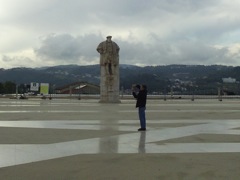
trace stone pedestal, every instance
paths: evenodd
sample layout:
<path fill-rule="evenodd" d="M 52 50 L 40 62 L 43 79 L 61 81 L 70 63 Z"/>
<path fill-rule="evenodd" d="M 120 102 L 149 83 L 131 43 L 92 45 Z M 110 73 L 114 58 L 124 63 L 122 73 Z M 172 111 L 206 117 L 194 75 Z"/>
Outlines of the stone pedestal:
<path fill-rule="evenodd" d="M 108 74 L 105 66 L 101 66 L 100 68 L 101 73 L 100 86 L 100 103 L 120 103 L 119 96 L 119 70 L 118 66 L 116 66 L 113 72 L 113 74 Z"/>

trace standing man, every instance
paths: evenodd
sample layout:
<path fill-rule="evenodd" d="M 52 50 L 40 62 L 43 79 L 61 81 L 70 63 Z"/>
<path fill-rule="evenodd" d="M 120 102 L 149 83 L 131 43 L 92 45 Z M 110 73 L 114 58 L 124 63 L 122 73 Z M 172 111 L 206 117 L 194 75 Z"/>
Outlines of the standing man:
<path fill-rule="evenodd" d="M 137 109 L 138 107 L 138 112 L 140 123 L 140 129 L 139 127 L 138 131 L 146 131 L 146 120 L 145 113 L 146 107 L 147 93 L 147 89 L 146 85 L 141 85 L 140 88 L 140 90 L 138 94 L 136 92 L 135 87 L 132 87 L 132 93 L 133 97 L 137 99 L 136 106 Z M 139 86 L 140 85 L 135 86 L 138 88 Z"/>

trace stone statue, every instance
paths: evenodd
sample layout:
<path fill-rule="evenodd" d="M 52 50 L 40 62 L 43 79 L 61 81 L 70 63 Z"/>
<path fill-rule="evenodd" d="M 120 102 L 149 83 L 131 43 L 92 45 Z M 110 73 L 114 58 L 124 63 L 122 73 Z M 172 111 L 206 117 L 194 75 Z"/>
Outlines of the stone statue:
<path fill-rule="evenodd" d="M 120 49 L 118 45 L 114 42 L 111 40 L 112 36 L 107 36 L 107 40 L 102 42 L 98 45 L 97 50 L 100 54 L 100 71 L 101 75 L 100 78 L 100 102 L 103 103 L 118 103 L 120 102 L 119 97 L 119 53 Z"/>
<path fill-rule="evenodd" d="M 117 65 L 118 67 L 119 63 L 119 52 L 120 48 L 119 47 L 116 43 L 111 40 L 112 36 L 107 36 L 107 40 L 102 42 L 98 45 L 97 50 L 100 54 L 100 65 L 105 67 L 105 70 L 108 75 L 113 75 L 115 71 Z"/>

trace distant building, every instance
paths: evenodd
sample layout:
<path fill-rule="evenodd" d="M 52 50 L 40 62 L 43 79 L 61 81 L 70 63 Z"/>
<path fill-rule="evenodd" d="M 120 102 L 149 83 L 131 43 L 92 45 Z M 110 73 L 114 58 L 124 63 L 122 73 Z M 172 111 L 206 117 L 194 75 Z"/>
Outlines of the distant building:
<path fill-rule="evenodd" d="M 223 82 L 222 86 L 222 90 L 224 95 L 239 95 L 240 93 L 240 85 L 238 81 L 237 82 L 235 78 L 228 77 L 230 78 L 222 78 Z"/>
<path fill-rule="evenodd" d="M 100 86 L 99 86 L 85 82 L 77 82 L 70 84 L 60 87 L 56 88 L 55 90 L 56 94 L 100 94 Z"/>
<path fill-rule="evenodd" d="M 39 83 L 33 82 L 32 82 L 31 81 L 30 87 L 30 91 L 39 91 L 39 86 L 40 88 Z"/>
<path fill-rule="evenodd" d="M 224 84 L 225 83 L 236 83 L 236 79 L 234 78 L 228 77 L 230 78 L 222 78 Z"/>

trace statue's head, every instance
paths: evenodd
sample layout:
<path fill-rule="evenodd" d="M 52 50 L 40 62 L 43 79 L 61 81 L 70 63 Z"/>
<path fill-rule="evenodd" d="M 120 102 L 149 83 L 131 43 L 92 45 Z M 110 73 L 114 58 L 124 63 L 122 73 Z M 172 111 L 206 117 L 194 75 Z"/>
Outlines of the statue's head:
<path fill-rule="evenodd" d="M 112 36 L 107 36 L 106 39 L 107 37 L 107 41 L 111 41 Z"/>

